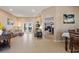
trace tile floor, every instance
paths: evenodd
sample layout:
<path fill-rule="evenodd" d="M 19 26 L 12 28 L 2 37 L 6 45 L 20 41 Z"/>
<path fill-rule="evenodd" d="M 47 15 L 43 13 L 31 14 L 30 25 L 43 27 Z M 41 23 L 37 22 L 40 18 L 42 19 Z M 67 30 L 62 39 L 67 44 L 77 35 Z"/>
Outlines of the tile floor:
<path fill-rule="evenodd" d="M 66 52 L 64 48 L 64 42 L 60 43 L 61 42 L 54 42 L 53 36 L 51 37 L 40 39 L 34 38 L 33 34 L 32 33 L 26 34 L 25 32 L 24 36 L 20 37 L 19 36 L 11 39 L 11 48 L 3 49 L 5 50 L 0 51 L 2 53 L 65 53 Z"/>

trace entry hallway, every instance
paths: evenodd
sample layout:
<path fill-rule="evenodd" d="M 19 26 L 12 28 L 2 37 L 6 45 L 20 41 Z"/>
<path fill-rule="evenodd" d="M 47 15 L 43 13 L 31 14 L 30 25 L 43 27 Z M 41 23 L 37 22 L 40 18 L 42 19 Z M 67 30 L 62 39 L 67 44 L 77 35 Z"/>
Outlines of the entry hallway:
<path fill-rule="evenodd" d="M 46 38 L 48 37 L 41 39 L 34 38 L 33 34 L 31 33 L 27 34 L 29 33 L 25 34 L 27 33 L 24 33 L 24 36 L 20 37 L 19 36 L 11 39 L 11 48 L 3 49 L 5 50 L 0 51 L 2 53 L 64 53 L 65 51 L 64 47 L 64 43 L 57 42 L 56 43 L 52 37 L 50 37 Z"/>

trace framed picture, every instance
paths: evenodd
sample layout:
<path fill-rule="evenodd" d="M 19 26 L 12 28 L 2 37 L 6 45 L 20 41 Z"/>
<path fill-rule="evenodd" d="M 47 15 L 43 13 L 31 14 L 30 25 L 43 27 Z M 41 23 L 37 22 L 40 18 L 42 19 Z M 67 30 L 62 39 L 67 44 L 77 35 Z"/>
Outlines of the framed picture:
<path fill-rule="evenodd" d="M 63 17 L 64 18 L 63 23 L 66 24 L 74 24 L 75 22 L 75 18 L 74 20 L 75 15 L 73 14 L 64 14 Z"/>
<path fill-rule="evenodd" d="M 13 25 L 13 21 L 9 18 L 7 20 L 7 25 Z"/>

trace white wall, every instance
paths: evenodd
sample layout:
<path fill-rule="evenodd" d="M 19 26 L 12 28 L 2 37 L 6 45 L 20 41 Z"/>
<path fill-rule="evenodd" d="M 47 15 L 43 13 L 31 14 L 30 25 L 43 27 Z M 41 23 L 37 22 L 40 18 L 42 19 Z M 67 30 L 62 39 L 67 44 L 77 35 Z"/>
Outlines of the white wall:
<path fill-rule="evenodd" d="M 63 6 L 64 7 L 60 6 L 56 7 L 58 6 L 54 7 L 52 7 L 45 9 L 47 10 L 42 11 L 41 16 L 42 14 L 42 20 L 46 17 L 50 16 L 54 17 L 54 29 L 55 27 L 54 32 L 55 30 L 54 35 L 54 39 L 57 40 L 61 39 L 61 35 L 63 32 L 68 30 L 69 29 L 79 28 L 79 22 L 78 24 L 79 20 L 79 7 L 71 7 L 67 6 L 69 7 Z M 67 14 L 65 13 L 74 14 L 75 16 L 75 24 L 63 24 L 63 14 Z"/>

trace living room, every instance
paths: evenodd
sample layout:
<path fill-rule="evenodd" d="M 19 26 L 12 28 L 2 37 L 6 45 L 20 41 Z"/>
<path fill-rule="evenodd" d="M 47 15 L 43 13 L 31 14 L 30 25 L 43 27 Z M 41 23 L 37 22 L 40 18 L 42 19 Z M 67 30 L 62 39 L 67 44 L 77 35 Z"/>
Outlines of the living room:
<path fill-rule="evenodd" d="M 42 35 L 43 36 L 42 39 L 44 38 L 44 39 L 47 39 L 47 41 L 49 40 L 50 41 L 52 40 L 53 42 L 50 43 L 56 42 L 56 45 L 57 43 L 60 44 L 59 47 L 62 47 L 62 49 L 61 48 L 59 48 L 59 51 L 58 52 L 60 52 L 61 54 L 62 50 L 63 50 L 63 52 L 66 52 L 64 47 L 65 47 L 65 40 L 63 39 L 62 35 L 64 32 L 68 32 L 68 30 L 72 30 L 72 29 L 78 29 L 79 25 L 78 23 L 79 21 L 78 19 L 79 17 L 78 17 L 79 15 L 78 12 L 79 12 L 79 7 L 78 6 L 23 6 L 23 7 L 22 6 L 0 6 L 0 23 L 1 23 L 1 25 L 0 28 L 2 29 L 3 28 L 5 27 L 7 31 L 9 31 L 9 32 L 15 32 L 16 33 L 17 32 L 18 33 L 19 32 L 20 33 L 14 36 L 18 36 L 20 34 L 24 35 L 24 32 L 25 34 L 30 31 L 29 30 L 28 27 L 31 27 L 32 28 L 32 31 L 30 32 L 30 34 L 28 33 L 29 35 L 27 35 L 27 38 L 29 37 L 30 38 L 29 36 L 30 34 L 32 34 L 32 38 L 33 38 L 32 40 L 35 39 L 34 34 L 37 31 L 35 30 L 36 29 L 36 23 L 39 23 L 40 24 L 40 29 L 42 30 L 43 35 Z M 55 45 L 55 44 L 53 44 L 50 47 L 53 46 L 52 49 L 46 50 L 46 51 L 44 51 L 44 47 L 43 50 L 41 49 L 42 47 L 41 47 L 42 45 L 40 47 L 41 50 L 38 49 L 39 47 L 38 48 L 36 48 L 37 49 L 37 51 L 34 50 L 33 51 L 31 50 L 33 52 L 35 51 L 35 52 L 57 52 L 56 48 L 53 45 Z M 53 32 L 49 33 L 50 32 L 50 30 L 46 30 L 46 31 L 44 30 L 45 26 L 47 26 L 49 25 L 52 26 L 52 29 L 51 30 Z M 8 50 L 8 51 L 6 51 L 6 52 L 17 52 L 16 50 L 11 50 L 11 51 Z M 25 52 L 25 51 L 18 51 L 18 52 Z M 50 42 L 47 43 L 45 43 L 45 46 L 46 44 L 49 44 Z M 66 20 L 71 20 L 71 21 L 66 21 Z M 16 45 L 17 45 L 17 42 L 18 40 L 16 41 Z M 45 24 L 48 24 L 48 25 L 45 25 Z M 25 26 L 25 29 L 24 29 L 24 26 Z M 20 48 L 23 48 L 20 46 Z M 54 48 L 55 50 L 52 50 Z M 26 9 L 24 10 L 24 8 Z M 52 25 L 50 23 L 52 23 Z M 27 28 L 28 30 L 26 30 Z M 36 44 L 37 46 L 38 44 Z M 5 50 L 3 52 L 5 52 Z M 53 34 L 50 34 L 53 33 Z M 42 43 L 43 44 L 44 42 Z M 10 43 L 12 45 L 13 43 L 12 44 Z M 24 25 L 24 24 L 26 24 Z M 52 30 L 52 29 L 54 29 Z M 25 36 L 26 37 L 26 35 Z M 40 43 L 41 44 L 41 42 Z M 26 47 L 26 48 L 28 48 Z M 30 52 L 30 50 L 29 51 Z M 67 17 L 66 16 L 67 16 Z M 46 23 L 45 22 L 46 22 Z M 17 32 L 18 31 L 18 32 Z M 20 38 L 19 38 L 20 39 Z M 23 38 L 22 38 L 23 39 Z M 12 42 L 12 41 L 11 41 Z M 49 46 L 49 45 L 48 45 Z M 11 46 L 12 47 L 12 46 Z M 35 49 L 35 48 L 34 48 Z M 56 51 L 55 50 L 56 50 Z M 27 52 L 27 51 L 26 52 Z"/>

